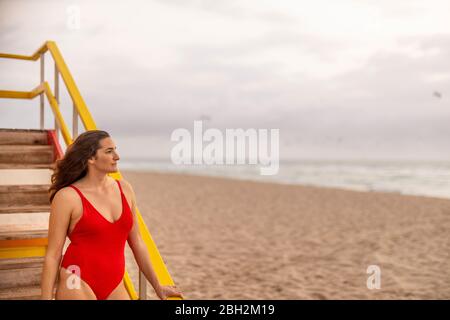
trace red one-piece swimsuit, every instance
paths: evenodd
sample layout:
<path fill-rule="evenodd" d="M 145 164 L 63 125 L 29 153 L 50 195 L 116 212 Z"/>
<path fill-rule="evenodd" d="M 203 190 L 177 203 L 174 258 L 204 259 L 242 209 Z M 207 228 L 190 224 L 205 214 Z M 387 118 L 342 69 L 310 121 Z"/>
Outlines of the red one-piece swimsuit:
<path fill-rule="evenodd" d="M 132 212 L 124 195 L 119 181 L 116 180 L 120 190 L 122 206 L 122 213 L 118 220 L 114 222 L 110 222 L 101 214 L 96 209 L 84 196 L 79 189 L 72 185 L 69 185 L 78 193 L 81 198 L 83 206 L 83 212 L 82 216 L 75 226 L 73 230 L 69 235 L 70 243 L 64 255 L 61 266 L 68 270 L 79 270 L 81 279 L 88 284 L 95 294 L 98 300 L 105 300 L 110 294 L 120 283 L 123 279 L 125 270 L 125 258 L 124 253 L 125 245 L 130 231 L 133 225 L 133 219 Z"/>

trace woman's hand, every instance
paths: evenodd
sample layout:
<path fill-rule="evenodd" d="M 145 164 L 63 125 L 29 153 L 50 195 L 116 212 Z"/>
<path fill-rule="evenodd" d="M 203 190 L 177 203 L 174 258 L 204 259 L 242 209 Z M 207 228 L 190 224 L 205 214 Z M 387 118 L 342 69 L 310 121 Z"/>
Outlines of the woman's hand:
<path fill-rule="evenodd" d="M 178 297 L 183 298 L 183 294 L 175 287 L 177 286 L 160 286 L 156 292 L 156 293 L 161 300 L 165 300 L 169 297 Z"/>

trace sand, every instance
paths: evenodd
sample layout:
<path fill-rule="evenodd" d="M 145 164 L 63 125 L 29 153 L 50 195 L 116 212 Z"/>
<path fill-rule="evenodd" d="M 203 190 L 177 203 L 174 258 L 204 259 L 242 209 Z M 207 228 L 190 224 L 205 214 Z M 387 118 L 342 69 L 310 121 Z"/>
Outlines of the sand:
<path fill-rule="evenodd" d="M 123 171 L 123 176 L 133 185 L 140 210 L 174 281 L 183 291 L 186 299 L 450 299 L 450 200 L 434 198 L 374 192 L 361 192 L 335 189 L 286 185 L 186 175 Z M 47 226 L 49 213 L 0 215 L 0 225 L 23 223 Z M 381 269 L 380 289 L 367 289 L 368 265 L 376 265 Z M 137 289 L 138 271 L 131 250 L 126 247 L 127 269 Z M 148 299 L 158 299 L 149 284 Z"/>
<path fill-rule="evenodd" d="M 361 192 L 335 189 L 297 186 L 185 175 L 124 171 L 123 176 L 133 185 L 140 210 L 174 281 L 184 292 L 186 299 L 450 299 L 450 200 L 374 192 Z M 376 265 L 381 269 L 380 289 L 367 289 L 368 265 Z M 137 274 L 133 256 L 127 248 L 127 268 L 136 284 Z M 151 287 L 148 291 L 150 299 L 157 299 Z"/>

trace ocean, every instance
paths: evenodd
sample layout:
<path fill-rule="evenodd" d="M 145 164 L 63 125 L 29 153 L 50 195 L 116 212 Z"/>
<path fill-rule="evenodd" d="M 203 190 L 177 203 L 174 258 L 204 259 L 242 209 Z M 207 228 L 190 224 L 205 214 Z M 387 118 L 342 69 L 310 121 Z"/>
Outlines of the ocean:
<path fill-rule="evenodd" d="M 169 161 L 142 159 L 128 159 L 119 161 L 119 169 L 123 170 L 169 172 L 222 177 L 289 184 L 325 187 L 334 187 L 360 191 L 379 191 L 396 193 L 408 195 L 418 195 L 450 199 L 450 161 L 379 161 L 357 160 L 316 160 L 280 161 L 278 174 L 270 176 L 260 175 L 259 165 L 175 165 Z"/>

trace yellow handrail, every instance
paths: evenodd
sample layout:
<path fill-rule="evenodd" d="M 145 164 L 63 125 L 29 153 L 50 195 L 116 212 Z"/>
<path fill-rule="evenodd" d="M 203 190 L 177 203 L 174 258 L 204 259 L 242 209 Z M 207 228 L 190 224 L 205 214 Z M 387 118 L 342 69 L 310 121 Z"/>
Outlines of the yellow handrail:
<path fill-rule="evenodd" d="M 49 50 L 54 60 L 57 68 L 60 73 L 62 78 L 66 84 L 67 90 L 78 112 L 86 130 L 96 130 L 96 125 L 87 107 L 63 58 L 55 42 L 53 41 L 46 41 L 33 55 L 29 56 L 10 54 L 0 53 L 0 58 L 14 59 L 35 61 L 42 57 L 40 56 Z"/>
<path fill-rule="evenodd" d="M 50 51 L 55 62 L 55 66 L 60 74 L 65 83 L 66 87 L 81 120 L 86 130 L 96 130 L 97 128 L 94 120 L 89 111 L 61 54 L 55 42 L 51 41 L 46 41 L 33 55 L 29 56 L 0 53 L 0 58 L 27 60 L 37 61 L 45 52 Z M 59 128 L 62 133 L 66 146 L 69 146 L 72 142 L 72 138 L 69 132 L 68 128 L 60 111 L 58 103 L 47 82 L 44 82 L 30 92 L 18 91 L 10 91 L 0 90 L 0 98 L 31 99 L 43 93 L 45 94 L 49 102 Z M 151 235 L 146 225 L 138 208 L 136 208 L 140 232 L 149 253 L 151 261 L 160 284 L 163 285 L 175 285 Z M 138 299 L 138 297 L 128 273 L 126 271 L 124 279 L 125 286 L 132 299 Z M 119 171 L 109 175 L 118 180 L 123 179 Z M 180 299 L 178 298 L 169 298 L 172 299 Z"/>
<path fill-rule="evenodd" d="M 35 60 L 39 59 L 40 56 L 48 50 L 47 45 L 48 41 L 42 45 L 33 55 L 29 56 L 20 55 L 10 54 L 0 53 L 0 58 L 18 59 L 23 60 Z"/>

